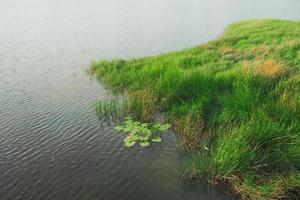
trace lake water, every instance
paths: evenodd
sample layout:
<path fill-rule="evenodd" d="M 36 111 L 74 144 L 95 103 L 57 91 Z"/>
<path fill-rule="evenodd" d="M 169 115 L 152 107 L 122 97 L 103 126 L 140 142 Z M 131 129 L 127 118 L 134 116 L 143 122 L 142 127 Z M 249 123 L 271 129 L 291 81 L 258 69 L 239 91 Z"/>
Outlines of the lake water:
<path fill-rule="evenodd" d="M 300 0 L 294 0 L 125 0 L 0 0 L 0 200 L 7 200 L 103 200 L 157 200 L 230 199 L 227 194 L 219 189 L 206 186 L 197 188 L 181 184 L 175 171 L 180 165 L 181 157 L 176 150 L 176 137 L 171 133 L 165 134 L 163 143 L 144 149 L 138 147 L 129 149 L 124 148 L 121 135 L 115 134 L 112 126 L 98 120 L 91 105 L 95 100 L 109 98 L 109 93 L 96 81 L 85 73 L 91 59 L 125 58 L 157 54 L 200 44 L 217 37 L 229 23 L 243 19 L 262 18 L 300 19 Z"/>

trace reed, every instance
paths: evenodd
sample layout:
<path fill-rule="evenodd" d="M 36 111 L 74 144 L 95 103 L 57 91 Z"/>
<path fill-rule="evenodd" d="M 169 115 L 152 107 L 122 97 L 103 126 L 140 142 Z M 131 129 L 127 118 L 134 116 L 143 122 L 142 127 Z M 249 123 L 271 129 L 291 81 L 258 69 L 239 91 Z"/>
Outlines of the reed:
<path fill-rule="evenodd" d="M 108 121 L 118 122 L 122 121 L 124 117 L 128 116 L 129 114 L 129 108 L 128 101 L 126 100 L 113 99 L 109 100 L 99 100 L 93 104 L 97 115 L 99 119 L 105 121 L 110 122 Z"/>

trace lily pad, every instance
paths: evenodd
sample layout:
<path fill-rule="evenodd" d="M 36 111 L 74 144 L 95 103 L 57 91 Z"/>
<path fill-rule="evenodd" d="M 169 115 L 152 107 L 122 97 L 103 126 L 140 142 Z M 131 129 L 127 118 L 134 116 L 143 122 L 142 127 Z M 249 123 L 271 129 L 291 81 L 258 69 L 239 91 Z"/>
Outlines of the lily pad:
<path fill-rule="evenodd" d="M 159 128 L 160 131 L 163 131 L 168 129 L 172 127 L 171 126 L 170 124 L 163 124 L 165 125 L 161 125 Z"/>
<path fill-rule="evenodd" d="M 136 140 L 133 136 L 129 135 L 130 136 L 125 137 L 123 141 L 126 143 L 127 142 L 135 141 Z"/>
<path fill-rule="evenodd" d="M 142 136 L 138 138 L 142 141 L 148 141 L 149 140 L 149 136 L 148 138 L 147 136 L 143 137 Z"/>
<path fill-rule="evenodd" d="M 146 141 L 144 142 L 139 143 L 141 147 L 146 147 L 150 145 L 150 143 Z"/>
<path fill-rule="evenodd" d="M 155 137 L 150 141 L 155 142 L 157 142 L 158 143 L 162 141 L 162 138 L 158 136 L 156 137 Z"/>
<path fill-rule="evenodd" d="M 162 131 L 170 128 L 171 126 L 170 124 L 150 123 L 144 123 L 136 121 L 135 121 L 130 117 L 126 117 L 124 121 L 124 125 L 122 126 L 117 126 L 116 125 L 115 130 L 119 131 L 123 131 L 126 135 L 126 136 L 123 141 L 127 147 L 131 147 L 132 146 L 136 143 L 140 143 L 140 146 L 145 147 L 149 146 L 151 142 L 156 142 L 158 143 L 162 141 L 162 139 L 160 136 L 160 131 Z"/>
<path fill-rule="evenodd" d="M 129 141 L 125 142 L 125 144 L 126 147 L 131 147 L 135 145 L 137 143 L 134 141 Z"/>
<path fill-rule="evenodd" d="M 125 143 L 128 142 L 132 141 L 131 138 L 129 138 L 128 136 L 123 139 L 123 140 Z"/>
<path fill-rule="evenodd" d="M 157 129 L 159 129 L 161 126 L 161 124 L 159 123 L 155 124 L 154 125 L 153 123 L 152 128 Z"/>

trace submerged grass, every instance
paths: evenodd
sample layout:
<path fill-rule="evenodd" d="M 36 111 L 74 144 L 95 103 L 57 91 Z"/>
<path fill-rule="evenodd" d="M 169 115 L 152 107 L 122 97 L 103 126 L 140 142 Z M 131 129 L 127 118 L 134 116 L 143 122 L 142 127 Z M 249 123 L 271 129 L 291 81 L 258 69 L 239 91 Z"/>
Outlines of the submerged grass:
<path fill-rule="evenodd" d="M 138 119 L 150 120 L 156 112 L 164 112 L 167 120 L 171 122 L 180 136 L 182 149 L 191 153 L 187 155 L 181 170 L 184 177 L 190 181 L 195 181 L 204 177 L 216 183 L 225 183 L 236 194 L 242 199 L 280 199 L 284 197 L 299 198 L 300 181 L 299 177 L 300 163 L 300 21 L 266 20 L 252 20 L 233 24 L 228 27 L 223 36 L 204 45 L 164 55 L 128 60 L 116 60 L 92 62 L 91 68 L 107 86 L 118 92 L 127 91 L 131 110 Z"/>
<path fill-rule="evenodd" d="M 123 120 L 124 118 L 130 114 L 128 101 L 126 99 L 122 99 L 122 100 L 115 98 L 117 99 L 105 100 L 98 100 L 98 101 L 94 103 L 94 105 L 98 118 L 107 122 L 111 122 L 109 121 L 115 122 L 119 122 Z"/>

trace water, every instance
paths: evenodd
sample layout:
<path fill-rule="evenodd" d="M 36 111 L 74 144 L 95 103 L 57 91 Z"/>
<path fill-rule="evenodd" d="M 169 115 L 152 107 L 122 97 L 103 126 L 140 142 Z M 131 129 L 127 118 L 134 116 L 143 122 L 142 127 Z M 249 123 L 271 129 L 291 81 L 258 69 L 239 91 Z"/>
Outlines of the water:
<path fill-rule="evenodd" d="M 166 0 L 88 0 L 1 0 L 0 5 L 0 200 L 7 200 L 68 200 L 85 199 L 94 200 L 98 199 L 111 200 L 128 199 L 133 200 L 204 199 L 231 199 L 225 193 L 218 189 L 205 186 L 196 188 L 180 184 L 175 170 L 180 164 L 181 159 L 175 147 L 176 139 L 173 134 L 167 133 L 162 144 L 155 145 L 147 149 L 136 148 L 128 149 L 123 147 L 122 136 L 115 134 L 112 127 L 98 120 L 91 105 L 95 100 L 108 98 L 109 94 L 95 79 L 88 76 L 85 71 L 92 59 L 106 59 L 120 57 L 125 58 L 148 55 L 179 49 L 203 43 L 220 35 L 227 24 L 243 19 L 254 18 L 271 18 L 300 19 L 300 0 Z"/>

